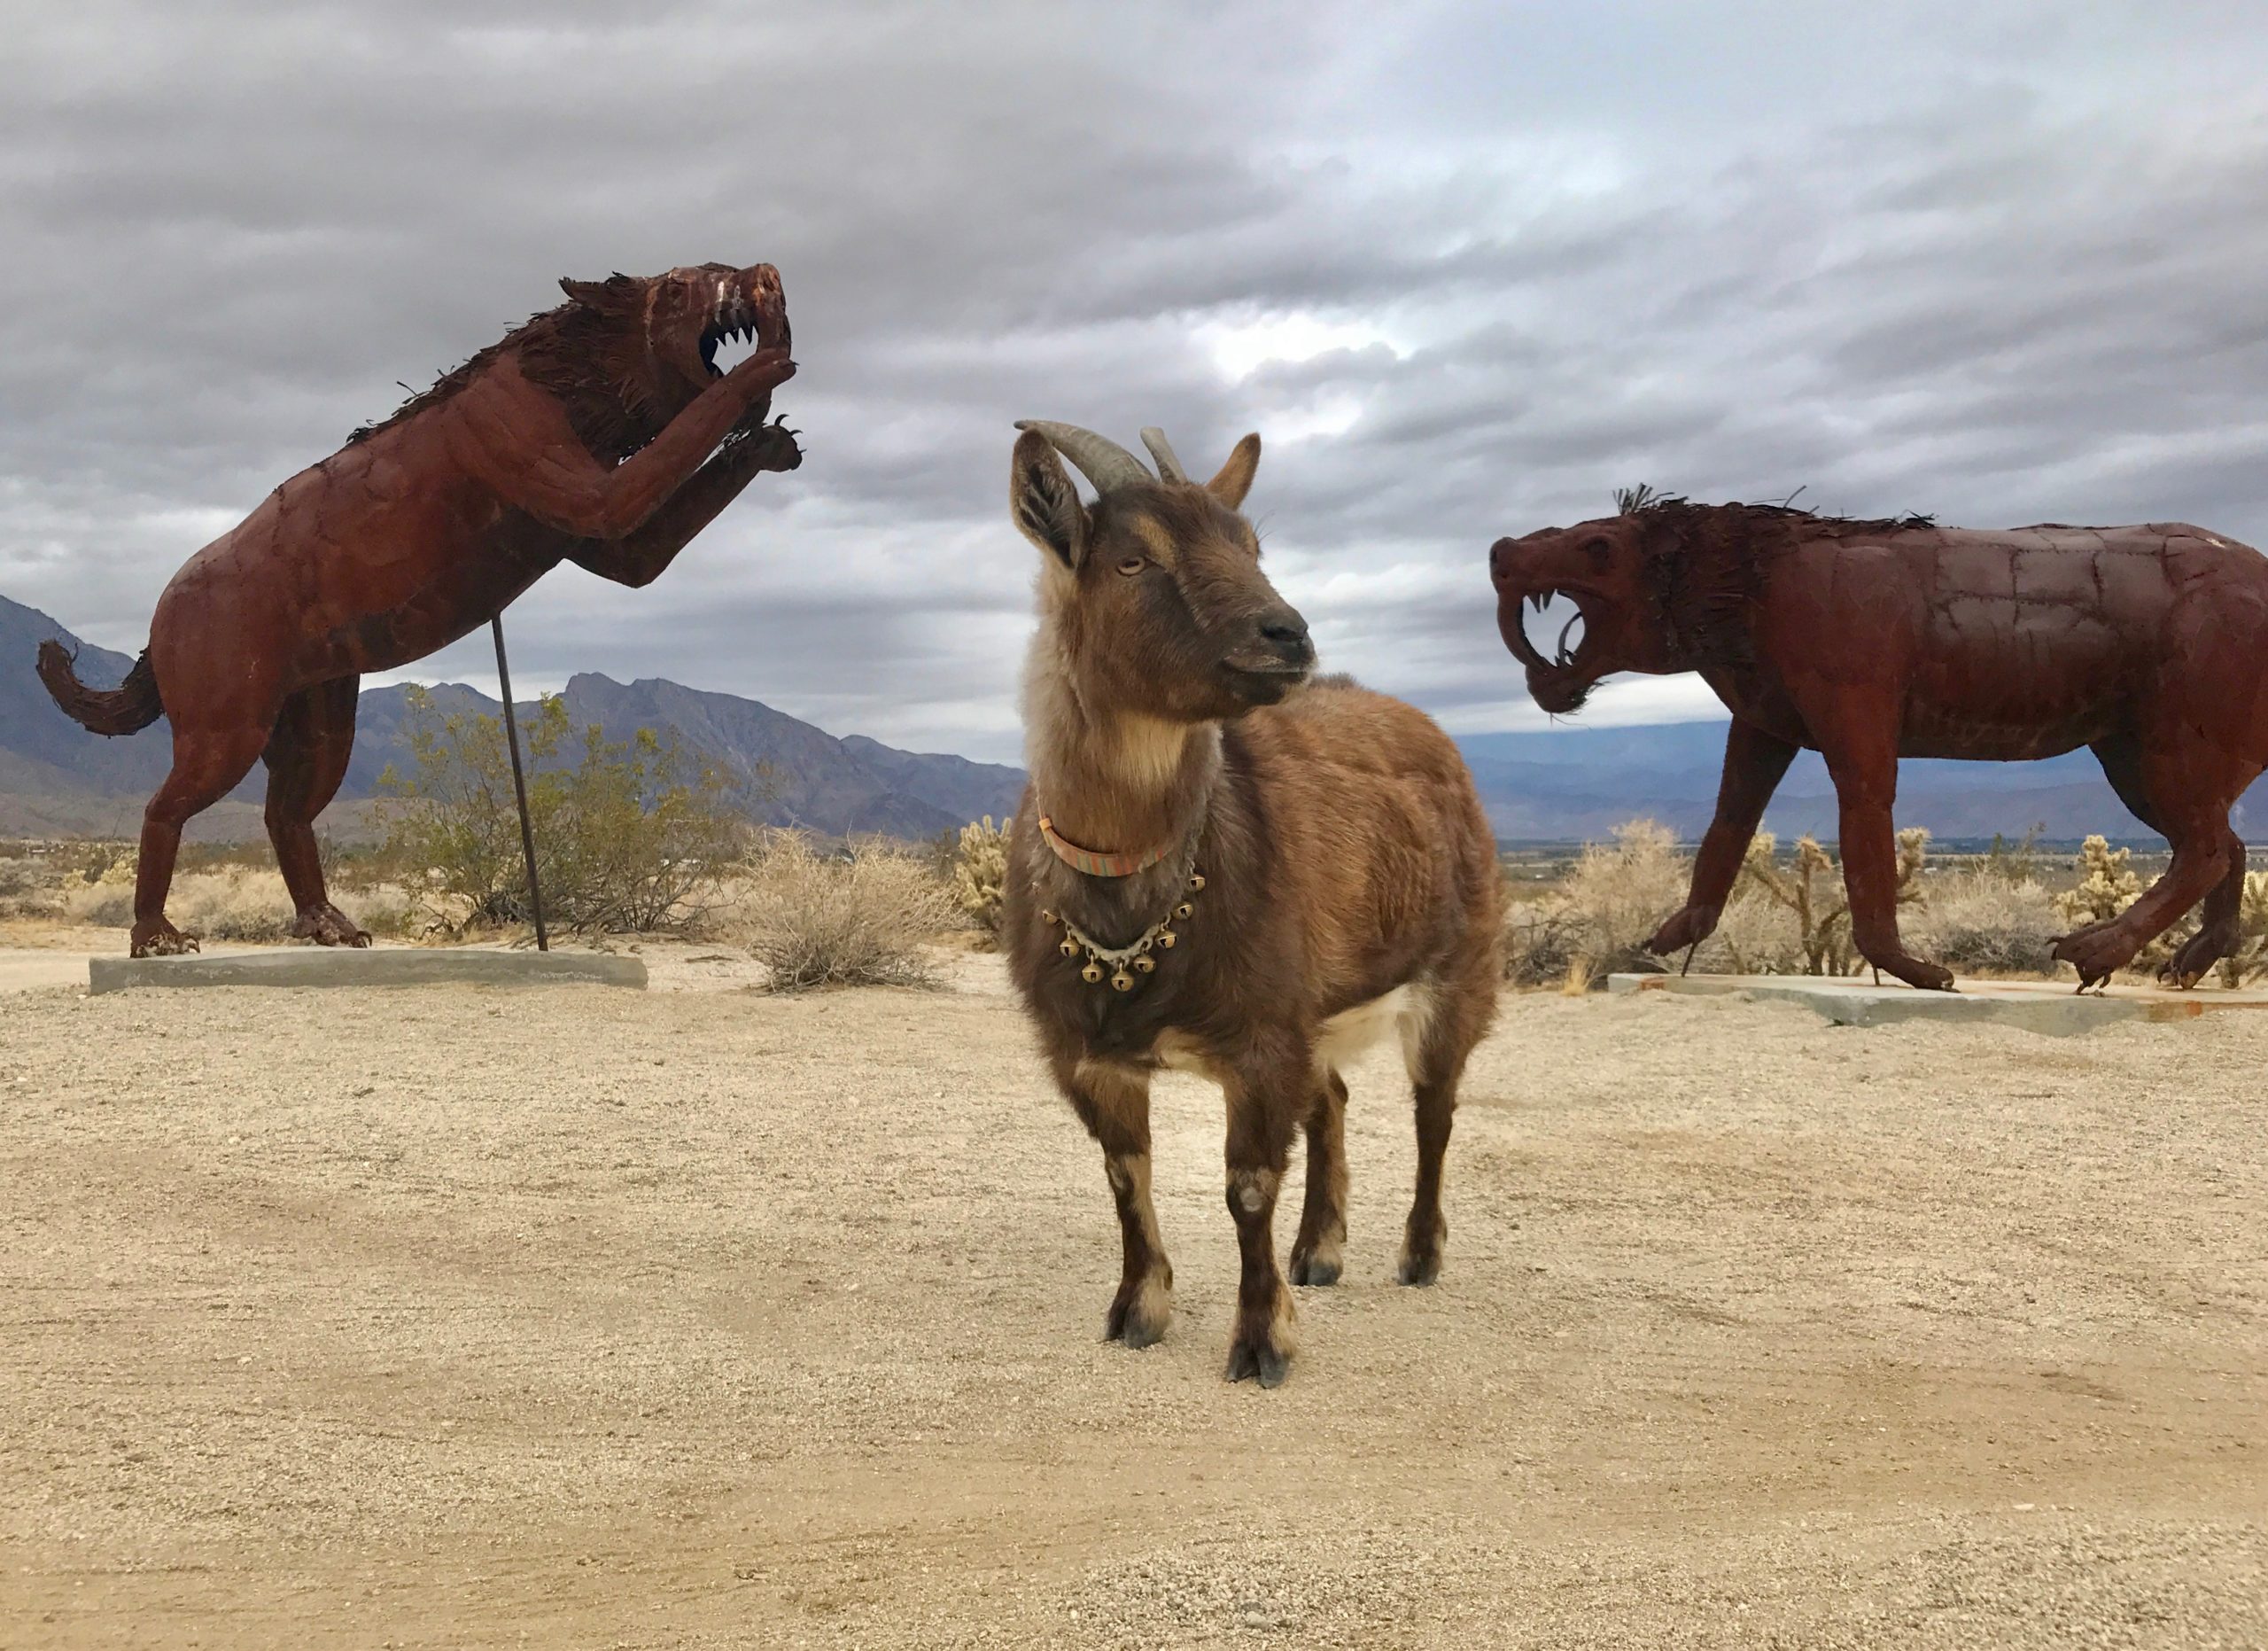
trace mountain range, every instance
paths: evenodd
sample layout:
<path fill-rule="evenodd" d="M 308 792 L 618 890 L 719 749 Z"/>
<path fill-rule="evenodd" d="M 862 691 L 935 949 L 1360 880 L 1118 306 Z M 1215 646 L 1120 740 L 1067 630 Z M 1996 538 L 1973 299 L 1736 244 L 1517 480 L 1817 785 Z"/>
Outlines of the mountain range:
<path fill-rule="evenodd" d="M 842 739 L 757 701 L 649 678 L 625 684 L 599 674 L 580 674 L 569 680 L 563 696 L 572 725 L 601 724 L 610 739 L 627 739 L 641 728 L 675 731 L 683 745 L 755 782 L 744 791 L 766 823 L 802 827 L 829 835 L 877 832 L 910 839 L 927 839 L 988 813 L 998 819 L 1013 813 L 1024 781 L 1021 770 L 950 755 L 905 752 L 859 736 Z M 106 739 L 86 734 L 54 706 L 30 667 L 39 642 L 52 636 L 77 651 L 81 679 L 100 686 L 117 682 L 132 663 L 127 656 L 85 644 L 43 613 L 0 596 L 0 835 L 131 834 L 143 805 L 169 767 L 169 744 L 162 722 L 136 736 Z M 359 698 L 355 751 L 332 814 L 351 821 L 354 804 L 377 796 L 379 775 L 389 763 L 406 759 L 407 688 L 368 688 Z M 195 822 L 193 834 L 208 838 L 258 836 L 265 772 L 257 767 L 227 800 Z M 497 713 L 498 701 L 461 683 L 430 689 L 439 711 Z"/>
<path fill-rule="evenodd" d="M 765 774 L 750 808 L 770 822 L 835 834 L 874 832 L 924 840 L 980 816 L 1012 814 L 1025 780 L 1021 769 L 947 754 L 904 752 L 862 736 L 837 736 L 755 700 L 650 678 L 626 683 L 585 673 L 571 678 L 563 695 L 573 725 L 601 724 L 613 740 L 646 728 L 669 731 L 737 775 Z M 1705 829 L 1713 808 L 1724 733 L 1721 720 L 1662 725 L 1466 735 L 1460 741 L 1499 837 L 1514 842 L 1599 839 L 1625 820 L 1651 816 L 1689 839 Z M 38 642 L 52 636 L 78 650 L 80 675 L 91 683 L 115 683 L 132 663 L 126 656 L 84 644 L 41 611 L 0 598 L 0 835 L 129 834 L 170 759 L 162 727 L 111 741 L 86 734 L 54 707 L 30 668 Z M 1911 760 L 1901 766 L 1898 820 L 1953 840 L 2020 835 L 2036 825 L 2054 841 L 2099 832 L 2120 841 L 2155 841 L 2117 799 L 2085 751 L 2029 764 Z M 333 822 L 350 822 L 388 763 L 402 758 L 408 689 L 391 686 L 365 690 L 359 704 L 357 744 Z M 1817 753 L 1803 752 L 1779 789 L 1764 825 L 1782 837 L 1837 835 L 1837 803 Z M 208 838 L 257 836 L 264 773 L 257 768 L 228 800 L 199 819 L 195 833 Z M 431 690 L 441 710 L 496 713 L 497 702 L 462 684 L 442 684 Z M 2236 818 L 2268 818 L 2268 780 L 2249 792 Z"/>

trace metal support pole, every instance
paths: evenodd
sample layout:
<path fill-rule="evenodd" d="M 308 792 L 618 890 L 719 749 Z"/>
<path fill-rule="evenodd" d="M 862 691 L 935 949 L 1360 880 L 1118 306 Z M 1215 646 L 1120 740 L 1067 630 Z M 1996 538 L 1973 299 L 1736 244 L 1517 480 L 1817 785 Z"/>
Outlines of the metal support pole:
<path fill-rule="evenodd" d="M 517 724 L 500 612 L 492 621 L 501 694 L 518 812 L 524 858 L 530 885 L 532 911 L 538 949 L 548 952 L 548 938 L 538 878 L 535 846 L 517 730 Z"/>

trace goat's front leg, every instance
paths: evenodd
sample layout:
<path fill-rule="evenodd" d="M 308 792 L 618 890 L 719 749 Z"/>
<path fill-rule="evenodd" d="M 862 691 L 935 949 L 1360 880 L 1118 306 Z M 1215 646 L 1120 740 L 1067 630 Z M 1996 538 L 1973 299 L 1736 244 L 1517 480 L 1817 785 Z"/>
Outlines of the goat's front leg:
<path fill-rule="evenodd" d="M 1273 1246 L 1272 1217 L 1287 1163 L 1291 1140 L 1313 1087 L 1313 1066 L 1309 1052 L 1304 1050 L 1251 1061 L 1231 1072 L 1227 1084 L 1227 1203 L 1237 1229 L 1241 1261 L 1238 1310 L 1225 1375 L 1231 1382 L 1253 1377 L 1265 1389 L 1281 1384 L 1294 1351 L 1294 1314 L 1290 1289 L 1278 1265 Z"/>
<path fill-rule="evenodd" d="M 1103 1150 L 1106 1173 L 1115 1201 L 1122 1236 L 1122 1279 L 1106 1316 L 1105 1337 L 1138 1350 L 1161 1340 L 1171 1317 L 1172 1268 L 1164 1250 L 1152 1196 L 1148 1073 L 1131 1067 L 1083 1061 L 1058 1072 L 1060 1086 Z"/>
<path fill-rule="evenodd" d="M 792 432 L 781 423 L 764 424 L 759 418 L 737 425 L 703 467 L 685 481 L 642 526 L 618 541 L 584 541 L 569 552 L 569 559 L 594 574 L 633 588 L 647 586 L 665 571 L 676 556 L 763 471 L 788 471 L 799 467 L 802 456 Z"/>

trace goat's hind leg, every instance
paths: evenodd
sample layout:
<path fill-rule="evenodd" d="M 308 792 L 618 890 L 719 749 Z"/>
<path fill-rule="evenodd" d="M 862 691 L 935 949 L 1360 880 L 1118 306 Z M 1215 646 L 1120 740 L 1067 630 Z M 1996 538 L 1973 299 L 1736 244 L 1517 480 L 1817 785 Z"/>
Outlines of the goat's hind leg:
<path fill-rule="evenodd" d="M 1060 1086 L 1102 1149 L 1107 1179 L 1111 1187 L 1122 1230 L 1122 1279 L 1107 1312 L 1104 1339 L 1120 1341 L 1136 1350 L 1161 1340 L 1172 1316 L 1172 1269 L 1164 1250 L 1152 1196 L 1148 1074 L 1135 1068 L 1080 1061 L 1058 1073 Z"/>
<path fill-rule="evenodd" d="M 1439 1279 L 1449 1227 L 1441 1204 L 1446 1158 L 1463 1071 L 1471 1051 L 1484 1033 L 1494 1005 L 1494 974 L 1472 979 L 1464 989 L 1446 985 L 1416 1000 L 1399 1027 L 1404 1061 L 1412 1086 L 1418 1154 L 1416 1182 L 1397 1273 L 1399 1282 L 1428 1287 Z"/>
<path fill-rule="evenodd" d="M 1296 1286 L 1322 1287 L 1337 1283 L 1342 1275 L 1348 1183 L 1344 1129 L 1348 1090 L 1336 1071 L 1322 1070 L 1305 1123 L 1308 1150 L 1307 1179 L 1301 1226 L 1290 1255 L 1290 1281 Z"/>

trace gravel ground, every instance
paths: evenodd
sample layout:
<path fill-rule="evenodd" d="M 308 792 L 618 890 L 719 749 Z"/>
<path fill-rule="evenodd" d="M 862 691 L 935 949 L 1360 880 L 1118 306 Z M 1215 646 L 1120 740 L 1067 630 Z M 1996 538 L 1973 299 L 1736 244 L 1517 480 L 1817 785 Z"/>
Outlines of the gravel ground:
<path fill-rule="evenodd" d="M 2268 1019 L 2240 1015 L 2052 1041 L 2000 1028 L 1833 1030 L 1798 1009 L 1720 1001 L 1514 998 L 1475 1062 L 1450 1156 L 1449 1265 L 1431 1291 L 1389 1281 L 1412 1160 L 1406 1095 L 1386 1056 L 1353 1073 L 1348 1281 L 1299 1294 L 1303 1351 L 1279 1392 L 1220 1381 L 1237 1265 L 1221 1189 L 1218 1093 L 1178 1077 L 1160 1083 L 1157 1185 L 1180 1309 L 1167 1342 L 1137 1355 L 1097 1340 L 1117 1266 L 1117 1233 L 1096 1154 L 1046 1086 L 993 959 L 955 959 L 951 991 L 762 997 L 729 957 L 654 953 L 657 990 L 122 993 L 31 985 L 0 1007 L 0 1645 L 60 1646 L 1236 1647 L 2260 1647 L 2268 1633 Z"/>

